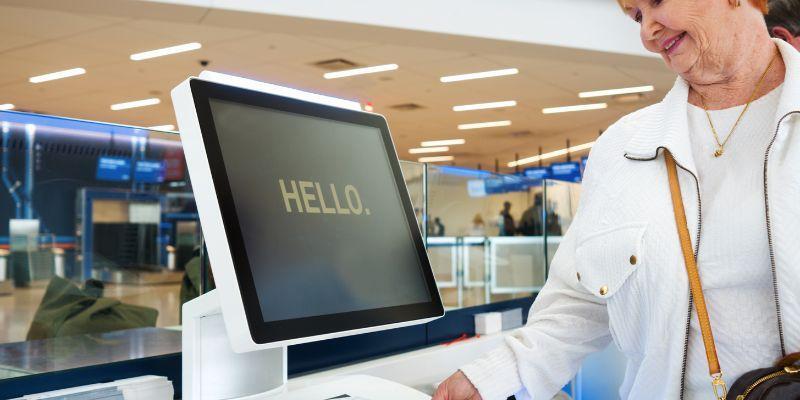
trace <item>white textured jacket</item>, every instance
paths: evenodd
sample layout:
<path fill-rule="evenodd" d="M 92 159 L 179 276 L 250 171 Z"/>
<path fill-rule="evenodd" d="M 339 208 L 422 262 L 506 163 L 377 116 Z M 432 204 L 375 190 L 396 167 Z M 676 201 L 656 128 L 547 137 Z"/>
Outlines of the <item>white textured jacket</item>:
<path fill-rule="evenodd" d="M 527 326 L 510 335 L 506 345 L 461 369 L 477 388 L 485 400 L 503 399 L 524 389 L 536 400 L 549 400 L 576 372 L 585 356 L 602 349 L 612 340 L 629 360 L 625 379 L 620 391 L 622 399 L 680 399 L 682 394 L 689 315 L 689 286 L 675 225 L 662 149 L 668 149 L 677 161 L 689 228 L 696 250 L 702 227 L 700 215 L 701 204 L 688 131 L 687 114 L 688 84 L 681 78 L 661 102 L 628 115 L 609 128 L 598 140 L 590 154 L 578 213 L 553 259 L 548 281 L 533 305 Z M 786 65 L 786 79 L 773 125 L 774 138 L 764 157 L 765 193 L 771 260 L 777 283 L 785 349 L 789 352 L 800 351 L 800 53 L 783 41 L 776 41 Z M 742 313 L 748 313 L 747 304 L 742 304 Z M 729 385 L 737 377 L 727 377 Z M 709 378 L 709 398 L 713 397 Z"/>

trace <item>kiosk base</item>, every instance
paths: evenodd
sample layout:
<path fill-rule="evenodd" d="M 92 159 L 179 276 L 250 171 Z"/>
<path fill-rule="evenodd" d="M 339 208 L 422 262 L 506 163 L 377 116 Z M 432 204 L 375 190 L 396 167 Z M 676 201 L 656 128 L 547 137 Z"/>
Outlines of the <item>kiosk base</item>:
<path fill-rule="evenodd" d="M 236 354 L 232 349 L 226 332 L 217 291 L 213 290 L 183 304 L 182 357 L 183 378 L 182 382 L 183 398 L 189 400 L 259 399 L 283 392 L 287 381 L 287 352 L 285 347 Z"/>

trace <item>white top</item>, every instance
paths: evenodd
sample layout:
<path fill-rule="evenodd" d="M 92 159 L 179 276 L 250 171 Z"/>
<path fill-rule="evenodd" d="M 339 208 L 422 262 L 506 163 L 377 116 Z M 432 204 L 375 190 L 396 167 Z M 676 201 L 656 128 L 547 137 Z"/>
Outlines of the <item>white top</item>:
<path fill-rule="evenodd" d="M 765 214 L 763 167 L 765 152 L 774 133 L 773 123 L 782 88 L 780 86 L 768 94 L 754 101 L 726 145 L 722 157 L 713 156 L 717 147 L 707 118 L 702 108 L 690 105 L 688 109 L 689 134 L 700 187 L 702 226 L 698 265 L 721 367 L 729 386 L 740 376 L 749 370 L 771 366 L 780 356 L 780 351 Z M 687 399 L 709 398 L 710 389 L 707 360 L 696 314 L 692 318 L 687 369 Z M 742 110 L 743 106 L 709 112 L 718 133 L 720 141 L 724 141 Z"/>

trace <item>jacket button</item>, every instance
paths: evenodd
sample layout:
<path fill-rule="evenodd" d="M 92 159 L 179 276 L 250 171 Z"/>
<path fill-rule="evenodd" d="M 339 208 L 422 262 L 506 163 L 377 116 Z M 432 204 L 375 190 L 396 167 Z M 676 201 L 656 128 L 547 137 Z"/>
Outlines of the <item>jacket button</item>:
<path fill-rule="evenodd" d="M 601 296 L 605 296 L 608 292 L 608 286 L 604 285 L 599 290 L 599 292 Z"/>
<path fill-rule="evenodd" d="M 631 265 L 636 265 L 638 261 L 637 257 L 635 255 L 631 255 L 629 261 Z"/>
<path fill-rule="evenodd" d="M 579 272 L 577 272 L 577 280 L 580 281 L 581 281 L 581 276 Z"/>

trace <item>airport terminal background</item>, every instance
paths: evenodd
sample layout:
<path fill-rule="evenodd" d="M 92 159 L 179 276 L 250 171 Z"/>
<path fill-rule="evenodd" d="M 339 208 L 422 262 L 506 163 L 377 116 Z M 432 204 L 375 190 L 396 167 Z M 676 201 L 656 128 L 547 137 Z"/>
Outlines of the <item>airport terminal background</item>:
<path fill-rule="evenodd" d="M 282 5 L 264 13 L 251 4 L 239 9 L 216 9 L 173 1 L 111 1 L 103 6 L 81 0 L 70 5 L 48 0 L 32 5 L 0 0 L 0 31 L 8 37 L 0 45 L 0 120 L 2 131 L 0 189 L 0 394 L 18 378 L 45 376 L 56 371 L 72 371 L 123 362 L 133 358 L 156 358 L 180 352 L 181 305 L 215 287 L 205 255 L 196 207 L 168 93 L 176 83 L 207 68 L 360 102 L 365 110 L 386 115 L 401 162 L 404 177 L 445 307 L 453 317 L 506 307 L 527 307 L 545 282 L 551 260 L 576 211 L 589 148 L 607 126 L 622 115 L 656 101 L 675 80 L 655 59 L 623 49 L 622 41 L 607 40 L 590 50 L 567 34 L 555 42 L 543 42 L 543 32 L 524 24 L 532 41 L 506 36 L 499 25 L 455 24 L 443 32 L 418 20 L 406 26 L 364 26 L 370 11 L 354 7 L 350 17 L 328 17 L 322 8 Z M 609 399 L 622 368 L 613 348 L 587 361 L 579 380 L 585 389 L 574 398 Z M 541 0 L 523 7 L 537 22 L 568 10 L 593 8 L 595 15 L 617 15 L 611 6 Z M 196 41 L 201 48 L 140 63 L 128 58 L 132 52 Z M 322 75 L 352 68 L 391 63 L 398 68 L 360 77 L 326 80 Z M 86 70 L 74 77 L 37 84 L 27 81 L 32 75 L 81 66 Z M 650 91 L 596 98 L 578 98 L 579 91 L 650 86 Z M 490 70 L 511 72 L 497 78 L 447 83 L 444 76 Z M 602 102 L 603 108 L 572 114 L 545 114 L 544 108 Z M 461 337 L 464 317 L 435 340 L 445 342 Z M 157 99 L 147 107 L 113 109 L 110 105 L 144 99 Z M 454 108 L 481 102 L 505 103 L 462 111 Z M 388 354 L 413 347 L 398 339 Z M 359 355 L 333 356 L 333 360 L 357 361 Z M 464 18 L 479 18 L 480 9 L 465 11 Z M 623 39 L 629 31 L 608 34 Z M 429 152 L 436 147 L 449 147 L 441 153 Z M 594 20 L 581 12 L 574 18 Z M 450 144 L 423 143 L 452 140 Z"/>

